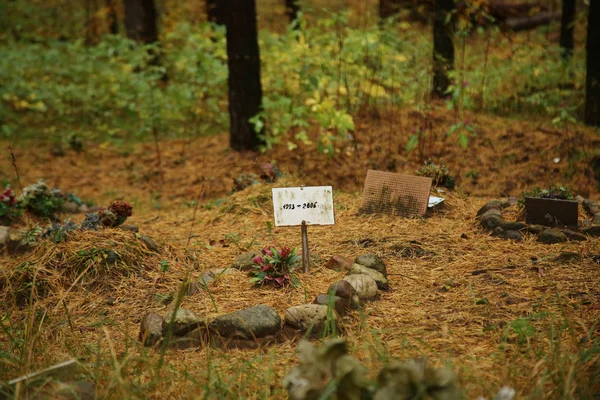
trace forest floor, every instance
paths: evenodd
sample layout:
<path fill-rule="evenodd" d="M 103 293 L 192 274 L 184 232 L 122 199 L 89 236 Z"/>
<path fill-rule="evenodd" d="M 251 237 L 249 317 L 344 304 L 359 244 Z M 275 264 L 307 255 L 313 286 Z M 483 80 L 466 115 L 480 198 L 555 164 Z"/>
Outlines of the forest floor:
<path fill-rule="evenodd" d="M 167 306 L 156 300 L 177 293 L 186 277 L 196 281 L 204 270 L 227 267 L 242 253 L 271 244 L 300 247 L 300 229 L 273 228 L 272 187 L 306 185 L 333 185 L 336 226 L 309 228 L 310 251 L 317 257 L 310 273 L 298 274 L 302 286 L 281 290 L 253 288 L 242 272 L 225 275 L 209 290 L 184 297 L 181 306 L 208 318 L 262 303 L 271 306 L 281 315 L 291 306 L 310 302 L 343 274 L 323 267 L 333 254 L 352 258 L 365 253 L 376 253 L 386 261 L 391 290 L 342 321 L 353 354 L 370 368 L 373 379 L 379 367 L 390 360 L 426 356 L 437 364 L 451 363 L 468 398 L 491 395 L 504 385 L 515 387 L 518 398 L 580 398 L 600 392 L 599 377 L 600 242 L 593 237 L 586 241 L 547 245 L 528 234 L 522 242 L 497 239 L 480 229 L 474 216 L 486 201 L 503 196 L 518 196 L 526 189 L 564 183 L 584 197 L 598 199 L 598 187 L 592 167 L 593 152 L 600 147 L 600 136 L 593 130 L 574 125 L 564 132 L 540 124 L 475 114 L 468 117 L 478 131 L 466 151 L 444 135 L 454 122 L 453 113 L 435 105 L 430 114 L 400 111 L 392 115 L 366 115 L 356 120 L 355 141 L 331 157 L 306 146 L 290 152 L 282 147 L 262 155 L 229 151 L 226 135 L 159 142 L 160 164 L 154 143 L 120 147 L 86 144 L 82 153 L 70 150 L 62 157 L 52 155 L 50 143 L 30 142 L 12 144 L 23 186 L 43 178 L 47 184 L 103 206 L 118 197 L 134 205 L 134 213 L 127 222 L 158 242 L 161 254 L 140 254 L 144 273 L 119 280 L 108 277 L 94 288 L 63 281 L 63 291 L 39 300 L 33 308 L 7 310 L 3 325 L 16 336 L 17 328 L 26 325 L 34 311 L 42 310 L 47 314 L 33 344 L 23 332 L 23 345 L 11 350 L 8 337 L 0 338 L 0 346 L 5 353 L 31 350 L 26 361 L 7 363 L 0 375 L 5 380 L 75 356 L 84 360 L 83 378 L 95 380 L 98 398 L 199 398 L 286 398 L 280 379 L 296 361 L 297 338 L 260 349 L 209 349 L 167 350 L 162 370 L 153 368 L 161 358 L 161 352 L 143 348 L 137 341 L 141 315 L 151 311 L 164 314 Z M 362 185 L 368 168 L 412 174 L 427 157 L 446 164 L 458 179 L 456 191 L 446 191 L 445 207 L 422 219 L 359 215 Z M 286 175 L 274 184 L 259 183 L 232 194 L 233 179 L 252 172 L 259 174 L 264 162 L 275 162 Z M 423 147 L 408 155 L 404 150 L 407 132 L 426 123 L 434 127 Z M 0 178 L 18 188 L 8 154 L 0 160 Z M 3 265 L 13 266 L 30 256 L 1 257 Z M 90 237 L 74 234 L 70 245 L 74 251 Z M 506 219 L 519 219 L 517 208 L 505 212 Z M 124 233 L 102 233 L 118 241 Z M 168 271 L 160 271 L 161 260 L 168 260 Z M 566 253 L 577 253 L 575 258 L 560 257 Z M 78 223 L 84 215 L 70 217 Z"/>

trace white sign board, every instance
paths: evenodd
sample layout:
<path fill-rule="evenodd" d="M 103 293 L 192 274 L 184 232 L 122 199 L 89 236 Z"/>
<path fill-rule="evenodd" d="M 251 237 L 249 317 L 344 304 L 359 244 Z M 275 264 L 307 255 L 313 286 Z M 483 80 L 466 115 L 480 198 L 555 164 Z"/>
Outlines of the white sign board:
<path fill-rule="evenodd" d="M 334 225 L 333 191 L 331 186 L 316 186 L 314 187 L 301 187 L 273 188 L 272 191 L 274 211 L 275 226 L 295 226 L 302 225 L 302 221 L 309 225 Z"/>

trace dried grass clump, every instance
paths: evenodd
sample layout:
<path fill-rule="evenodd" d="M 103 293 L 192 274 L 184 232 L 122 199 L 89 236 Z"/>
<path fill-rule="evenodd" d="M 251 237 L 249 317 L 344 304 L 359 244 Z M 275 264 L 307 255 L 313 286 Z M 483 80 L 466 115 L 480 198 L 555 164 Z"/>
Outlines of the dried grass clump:
<path fill-rule="evenodd" d="M 220 213 L 242 215 L 252 214 L 265 215 L 272 215 L 273 211 L 272 196 L 272 187 L 293 187 L 302 185 L 302 180 L 298 178 L 290 176 L 284 176 L 276 181 L 276 183 L 258 183 L 247 187 L 240 191 L 233 193 L 222 202 L 218 208 Z"/>
<path fill-rule="evenodd" d="M 70 289 L 75 286 L 91 289 L 100 288 L 110 288 L 115 281 L 123 277 L 142 273 L 151 259 L 157 257 L 155 253 L 149 250 L 143 242 L 136 237 L 135 233 L 113 229 L 105 229 L 97 231 L 73 231 L 65 241 L 58 243 L 48 240 L 41 240 L 31 252 L 12 263 L 0 268 L 0 296 L 6 300 L 12 300 L 21 305 L 31 296 L 44 297 Z"/>

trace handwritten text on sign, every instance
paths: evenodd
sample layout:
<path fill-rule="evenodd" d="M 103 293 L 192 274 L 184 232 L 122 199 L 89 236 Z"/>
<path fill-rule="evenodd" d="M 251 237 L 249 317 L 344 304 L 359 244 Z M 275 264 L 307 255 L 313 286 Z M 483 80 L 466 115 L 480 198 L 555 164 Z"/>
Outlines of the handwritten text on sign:
<path fill-rule="evenodd" d="M 272 188 L 274 210 L 275 226 L 295 226 L 302 225 L 303 220 L 308 225 L 334 225 L 334 214 L 332 186 L 316 186 L 314 187 L 302 187 Z"/>

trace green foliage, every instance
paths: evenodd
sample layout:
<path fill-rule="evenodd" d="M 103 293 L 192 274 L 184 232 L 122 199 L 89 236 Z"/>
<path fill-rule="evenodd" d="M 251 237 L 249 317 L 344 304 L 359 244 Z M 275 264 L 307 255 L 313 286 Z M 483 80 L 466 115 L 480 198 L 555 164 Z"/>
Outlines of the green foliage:
<path fill-rule="evenodd" d="M 43 232 L 42 237 L 46 237 L 50 238 L 53 242 L 58 243 L 62 242 L 67 239 L 69 233 L 76 229 L 77 229 L 77 225 L 71 221 L 60 224 L 54 224 Z M 26 237 L 29 242 L 35 243 L 37 236 L 35 231 L 27 233 L 29 234 Z"/>
<path fill-rule="evenodd" d="M 450 173 L 449 169 L 440 161 L 440 163 L 436 164 L 431 160 L 427 160 L 424 164 L 420 169 L 416 171 L 416 174 L 421 176 L 430 177 L 432 180 L 434 186 L 441 186 L 445 187 L 449 189 L 454 189 L 455 185 L 455 179 Z"/>
<path fill-rule="evenodd" d="M 155 90 L 165 71 L 164 67 L 150 65 L 155 45 L 138 45 L 124 37 L 107 35 L 95 46 L 86 46 L 81 40 L 43 44 L 13 43 L 2 46 L 3 56 L 0 60 L 0 97 L 4 103 L 0 110 L 0 119 L 5 121 L 2 127 L 3 135 L 12 135 L 25 129 L 35 129 L 30 134 L 43 134 L 58 141 L 69 138 L 69 146 L 79 149 L 81 144 L 73 142 L 72 137 L 112 141 L 120 144 L 123 140 L 147 138 L 154 125 L 163 133 L 180 136 L 192 123 L 196 133 L 203 133 L 210 127 L 220 129 L 226 126 L 227 116 L 220 105 L 226 90 L 227 69 L 223 34 L 216 34 L 207 26 L 191 30 L 191 26 L 182 24 L 166 36 L 162 48 L 164 63 L 169 66 L 171 81 L 165 90 Z M 28 122 L 24 127 L 21 122 L 24 116 Z"/>
<path fill-rule="evenodd" d="M 448 136 L 457 135 L 457 140 L 460 146 L 463 150 L 468 147 L 470 138 L 476 135 L 475 128 L 471 125 L 469 121 L 465 121 L 463 122 L 459 121 L 454 124 L 450 128 L 448 132 Z"/>
<path fill-rule="evenodd" d="M 300 259 L 296 253 L 296 248 L 292 249 L 283 246 L 279 251 L 274 247 L 262 248 L 262 256 L 255 257 L 253 266 L 255 270 L 250 272 L 251 282 L 258 285 L 270 284 L 276 287 L 284 287 L 294 282 L 294 268 Z"/>
<path fill-rule="evenodd" d="M 523 202 L 525 197 L 542 198 L 552 199 L 573 200 L 574 196 L 572 192 L 568 187 L 561 185 L 557 186 L 551 186 L 548 188 L 543 188 L 535 187 L 529 191 L 522 192 L 522 200 Z"/>
<path fill-rule="evenodd" d="M 228 125 L 227 104 L 227 59 L 223 29 L 209 24 L 192 24 L 184 22 L 169 28 L 161 39 L 161 66 L 151 65 L 152 53 L 158 50 L 154 45 L 140 45 L 120 36 L 105 35 L 96 46 L 86 46 L 83 40 L 23 40 L 28 35 L 44 35 L 38 29 L 11 26 L 0 39 L 0 136 L 41 136 L 80 151 L 85 140 L 108 141 L 121 145 L 124 141 L 148 139 L 154 130 L 162 136 L 202 135 L 225 131 Z M 353 28 L 348 22 L 348 13 L 324 13 L 322 18 L 308 24 L 303 18 L 298 21 L 302 29 L 290 29 L 282 34 L 261 30 L 259 39 L 262 66 L 263 111 L 251 120 L 257 130 L 263 132 L 267 150 L 279 143 L 292 150 L 302 143 L 332 156 L 346 140 L 353 140 L 355 127 L 353 115 L 361 109 L 388 109 L 389 105 L 420 109 L 428 96 L 432 47 L 429 35 L 406 22 Z M 555 123 L 572 122 L 573 111 L 581 105 L 585 72 L 584 51 L 576 51 L 570 67 L 561 62 L 559 45 L 549 45 L 542 31 L 532 32 L 527 42 L 513 42 L 496 29 L 474 31 L 468 23 L 459 31 L 472 36 L 459 35 L 457 62 L 447 100 L 448 107 L 457 112 L 457 123 L 449 130 L 464 149 L 475 132 L 464 118 L 464 110 L 484 111 L 515 115 L 524 114 L 555 118 Z M 54 21 L 58 14 L 48 15 L 49 8 L 25 10 L 29 5 L 10 4 L 5 11 L 19 20 L 28 13 Z M 408 152 L 421 145 L 425 129 L 413 133 L 407 144 Z M 495 56 L 499 49 L 510 49 L 510 57 Z M 166 70 L 170 82 L 164 88 L 160 80 Z M 64 37 L 76 36 L 72 29 L 65 28 Z"/>
<path fill-rule="evenodd" d="M 168 260 L 164 260 L 164 259 L 160 261 L 160 267 L 161 271 L 163 274 L 167 272 L 169 268 L 169 264 Z"/>
<path fill-rule="evenodd" d="M 57 212 L 61 210 L 65 201 L 64 198 L 59 191 L 51 191 L 41 179 L 35 184 L 28 186 L 23 189 L 23 198 L 22 202 L 24 207 L 33 214 L 45 218 L 53 218 Z"/>

